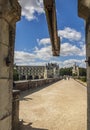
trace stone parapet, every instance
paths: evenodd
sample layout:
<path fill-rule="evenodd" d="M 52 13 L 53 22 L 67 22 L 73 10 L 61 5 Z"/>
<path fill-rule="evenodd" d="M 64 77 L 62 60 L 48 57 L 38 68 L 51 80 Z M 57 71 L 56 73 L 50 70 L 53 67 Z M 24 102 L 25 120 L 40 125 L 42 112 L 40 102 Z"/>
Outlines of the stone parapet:
<path fill-rule="evenodd" d="M 58 81 L 61 79 L 59 78 L 52 78 L 50 79 L 46 79 L 38 80 L 34 80 L 20 81 L 16 81 L 15 84 L 14 89 L 17 89 L 23 91 L 30 89 L 34 89 L 35 88 L 44 86 Z"/>

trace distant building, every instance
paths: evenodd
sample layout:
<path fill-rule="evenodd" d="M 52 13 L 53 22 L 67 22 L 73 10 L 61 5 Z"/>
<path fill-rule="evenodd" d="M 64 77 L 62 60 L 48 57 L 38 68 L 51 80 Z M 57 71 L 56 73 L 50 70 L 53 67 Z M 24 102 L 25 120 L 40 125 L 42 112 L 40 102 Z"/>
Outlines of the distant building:
<path fill-rule="evenodd" d="M 19 76 L 19 80 L 28 80 L 33 79 L 31 80 L 36 79 L 44 79 L 51 78 L 55 78 L 59 77 L 59 65 L 58 65 L 55 63 L 49 63 L 45 66 L 17 66 L 17 64 L 14 68 L 16 69 Z"/>
<path fill-rule="evenodd" d="M 79 68 L 76 64 L 76 62 L 73 66 L 72 73 L 72 75 L 79 76 Z"/>

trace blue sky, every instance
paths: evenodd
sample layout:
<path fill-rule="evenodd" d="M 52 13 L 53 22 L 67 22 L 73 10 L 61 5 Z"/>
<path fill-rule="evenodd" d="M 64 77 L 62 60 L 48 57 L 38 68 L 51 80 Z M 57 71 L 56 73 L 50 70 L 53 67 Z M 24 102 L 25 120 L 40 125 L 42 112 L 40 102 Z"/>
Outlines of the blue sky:
<path fill-rule="evenodd" d="M 56 6 L 57 20 L 58 34 L 60 37 L 61 41 L 61 45 L 60 56 L 58 57 L 54 57 L 52 56 L 52 52 L 50 40 L 48 30 L 46 19 L 43 7 L 43 0 L 19 0 L 20 4 L 22 7 L 22 15 L 21 19 L 17 24 L 16 32 L 15 51 L 15 55 L 14 62 L 18 65 L 44 65 L 49 62 L 51 62 L 58 63 L 60 67 L 66 67 L 71 66 L 76 62 L 79 66 L 84 67 L 85 67 L 85 43 L 84 20 L 78 17 L 78 11 L 77 7 L 78 5 L 77 0 L 56 0 Z"/>

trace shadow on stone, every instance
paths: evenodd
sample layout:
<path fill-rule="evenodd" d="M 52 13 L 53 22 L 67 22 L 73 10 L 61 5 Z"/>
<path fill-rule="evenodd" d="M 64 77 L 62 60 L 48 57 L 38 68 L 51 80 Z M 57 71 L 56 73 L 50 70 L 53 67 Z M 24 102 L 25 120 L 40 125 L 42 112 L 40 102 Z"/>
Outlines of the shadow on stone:
<path fill-rule="evenodd" d="M 27 98 L 21 97 L 20 101 L 21 100 L 28 101 L 33 99 L 31 98 Z"/>
<path fill-rule="evenodd" d="M 32 124 L 33 123 L 29 123 L 27 124 L 26 122 L 22 121 L 20 121 L 20 130 L 49 130 L 47 129 L 39 128 L 35 128 L 31 126 Z"/>
<path fill-rule="evenodd" d="M 25 98 L 24 97 L 36 92 L 41 90 L 47 87 L 49 87 L 49 85 L 54 84 L 56 83 L 54 82 L 55 83 L 50 83 L 45 85 L 32 88 L 28 89 L 29 90 L 21 91 L 20 94 L 20 100 L 24 100 L 28 101 L 29 100 L 34 100 L 30 98 L 31 99 Z"/>

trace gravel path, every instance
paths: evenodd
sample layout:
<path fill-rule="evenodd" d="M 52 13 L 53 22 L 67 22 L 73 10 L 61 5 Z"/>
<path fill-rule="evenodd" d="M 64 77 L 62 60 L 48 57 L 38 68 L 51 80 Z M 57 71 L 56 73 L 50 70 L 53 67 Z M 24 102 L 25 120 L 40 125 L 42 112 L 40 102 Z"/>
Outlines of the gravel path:
<path fill-rule="evenodd" d="M 20 119 L 24 119 L 23 120 L 22 130 L 86 130 L 87 110 L 87 101 L 86 87 L 83 86 L 74 80 L 72 79 L 68 80 L 62 80 L 49 86 L 42 89 L 33 93 L 29 92 L 31 91 L 24 92 L 21 94 L 20 109 Z"/>

